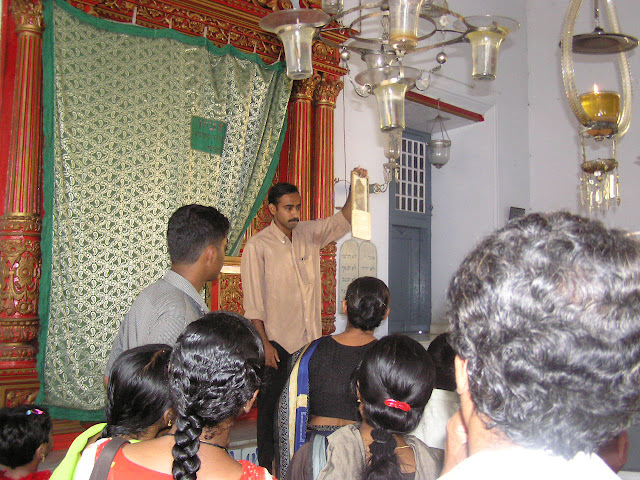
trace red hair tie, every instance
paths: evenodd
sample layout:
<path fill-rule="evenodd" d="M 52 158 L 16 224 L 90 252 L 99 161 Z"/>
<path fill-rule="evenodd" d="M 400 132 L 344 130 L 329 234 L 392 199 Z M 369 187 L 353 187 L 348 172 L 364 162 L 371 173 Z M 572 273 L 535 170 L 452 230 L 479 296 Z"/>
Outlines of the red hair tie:
<path fill-rule="evenodd" d="M 407 412 L 411 410 L 411 408 L 409 404 L 405 402 L 399 401 L 389 398 L 384 401 L 384 404 L 389 407 L 399 409 L 403 411 Z"/>

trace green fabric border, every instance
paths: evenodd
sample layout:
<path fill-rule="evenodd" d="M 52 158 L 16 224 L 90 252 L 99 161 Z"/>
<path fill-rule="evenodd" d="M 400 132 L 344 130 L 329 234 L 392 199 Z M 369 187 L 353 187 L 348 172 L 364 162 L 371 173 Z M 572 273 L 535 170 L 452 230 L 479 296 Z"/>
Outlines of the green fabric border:
<path fill-rule="evenodd" d="M 222 47 L 218 47 L 205 37 L 190 36 L 168 28 L 162 29 L 152 29 L 132 24 L 116 22 L 98 18 L 83 12 L 67 3 L 65 0 L 53 0 L 55 6 L 76 17 L 80 20 L 92 26 L 113 32 L 136 36 L 151 38 L 167 38 L 179 41 L 186 44 L 206 47 L 208 52 L 217 56 L 221 56 L 229 54 L 238 58 L 250 61 L 259 65 L 268 70 L 281 71 L 285 69 L 286 65 L 285 61 L 280 61 L 270 64 L 266 64 L 257 53 L 250 54 L 239 50 L 230 43 Z M 52 25 L 50 22 L 45 25 Z M 44 0 L 47 4 L 49 0 Z M 52 20 L 52 12 L 50 20 Z"/>
<path fill-rule="evenodd" d="M 286 136 L 287 124 L 287 115 L 285 114 L 284 120 L 277 146 L 270 166 L 262 186 L 258 194 L 245 224 L 237 241 L 233 246 L 230 253 L 234 256 L 238 256 L 238 251 L 243 239 L 244 234 L 250 225 L 257 213 L 271 185 L 271 183 L 279 165 L 281 150 Z"/>
<path fill-rule="evenodd" d="M 50 304 L 49 300 L 51 281 L 52 233 L 53 187 L 52 175 L 53 163 L 53 46 L 54 39 L 52 26 L 53 22 L 53 5 L 51 1 L 44 1 L 43 17 L 46 27 L 43 34 L 42 52 L 43 70 L 43 132 L 44 136 L 43 157 L 43 186 L 44 208 L 43 224 L 41 236 L 41 275 L 39 287 L 39 306 L 40 328 L 38 337 L 39 347 L 36 367 L 40 384 L 40 388 L 35 403 L 44 403 L 44 357 L 46 349 L 48 334 L 48 324 Z"/>
<path fill-rule="evenodd" d="M 206 38 L 189 36 L 170 29 L 150 29 L 135 25 L 118 23 L 94 17 L 81 11 L 62 0 L 44 0 L 43 18 L 47 27 L 43 34 L 43 129 L 44 137 L 43 160 L 43 179 L 44 213 L 41 240 L 42 264 L 41 271 L 39 304 L 40 328 L 38 339 L 40 348 L 37 357 L 36 369 L 41 386 L 35 402 L 46 405 L 44 391 L 44 363 L 48 334 L 48 324 L 50 309 L 50 300 L 53 223 L 53 191 L 54 131 L 54 47 L 53 12 L 54 4 L 69 14 L 95 27 L 119 33 L 150 38 L 170 38 L 187 44 L 206 47 L 209 53 L 220 56 L 229 54 L 238 58 L 253 62 L 268 70 L 283 71 L 286 65 L 281 61 L 268 65 L 256 54 L 249 54 L 241 51 L 229 44 L 219 48 Z M 50 414 L 53 418 L 87 421 L 104 421 L 104 410 L 87 410 L 73 409 L 55 406 L 48 406 Z M 258 197 L 251 211 L 250 219 L 244 227 L 244 232 L 257 212 L 268 189 L 279 163 L 279 157 L 286 133 L 286 116 L 285 118 L 276 152 Z M 234 249 L 240 244 L 241 236 Z"/>

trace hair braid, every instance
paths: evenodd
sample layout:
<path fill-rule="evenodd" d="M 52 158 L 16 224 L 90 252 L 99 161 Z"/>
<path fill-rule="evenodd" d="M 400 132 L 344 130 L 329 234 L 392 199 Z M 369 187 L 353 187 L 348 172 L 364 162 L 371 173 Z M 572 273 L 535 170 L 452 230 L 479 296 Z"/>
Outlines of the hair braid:
<path fill-rule="evenodd" d="M 186 416 L 178 416 L 176 423 L 175 444 L 172 450 L 174 459 L 172 469 L 173 476 L 177 480 L 196 480 L 196 472 L 200 469 L 201 463 L 198 454 L 200 443 L 199 438 L 202 432 L 202 421 L 197 415 L 193 414 Z"/>
<path fill-rule="evenodd" d="M 257 332 L 248 320 L 238 315 L 226 312 L 214 312 L 190 324 L 178 339 L 171 357 L 170 386 L 173 408 L 177 415 L 176 422 L 175 445 L 172 451 L 174 459 L 172 471 L 175 480 L 195 480 L 201 464 L 198 454 L 202 432 L 220 425 L 224 421 L 238 416 L 260 386 L 260 375 L 264 359 L 262 343 Z"/>
<path fill-rule="evenodd" d="M 383 480 L 398 479 L 402 478 L 398 457 L 395 454 L 397 443 L 391 432 L 382 428 L 373 428 L 371 435 L 374 441 L 370 444 L 369 449 L 371 455 L 369 458 L 362 475 L 362 480 Z"/>

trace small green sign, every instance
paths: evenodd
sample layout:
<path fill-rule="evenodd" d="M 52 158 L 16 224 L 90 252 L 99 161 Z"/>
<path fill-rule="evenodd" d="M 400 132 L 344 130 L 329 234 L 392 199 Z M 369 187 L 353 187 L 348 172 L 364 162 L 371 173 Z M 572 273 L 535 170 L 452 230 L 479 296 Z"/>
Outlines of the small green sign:
<path fill-rule="evenodd" d="M 227 124 L 219 121 L 193 116 L 192 115 L 191 130 L 191 149 L 199 150 L 209 153 L 218 154 L 222 153 L 226 134 Z"/>

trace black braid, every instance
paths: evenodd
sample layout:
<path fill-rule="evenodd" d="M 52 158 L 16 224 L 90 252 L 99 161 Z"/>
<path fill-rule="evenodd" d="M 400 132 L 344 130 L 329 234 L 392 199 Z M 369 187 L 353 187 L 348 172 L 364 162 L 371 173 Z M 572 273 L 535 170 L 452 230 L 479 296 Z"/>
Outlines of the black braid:
<path fill-rule="evenodd" d="M 402 480 L 402 475 L 398 458 L 395 454 L 397 443 L 394 437 L 389 431 L 382 428 L 373 428 L 371 435 L 374 441 L 370 444 L 369 449 L 371 454 L 362 475 L 362 480 Z"/>
<path fill-rule="evenodd" d="M 200 437 L 204 430 L 214 428 L 226 420 L 236 418 L 260 386 L 260 376 L 264 361 L 262 342 L 253 325 L 242 316 L 226 312 L 214 312 L 190 324 L 178 339 L 170 360 L 170 388 L 173 408 L 176 414 L 175 446 L 172 451 L 174 459 L 172 471 L 175 480 L 195 480 L 201 464 L 198 454 Z"/>
<path fill-rule="evenodd" d="M 201 463 L 198 454 L 200 443 L 199 438 L 202 432 L 202 420 L 196 415 L 193 414 L 188 416 L 177 416 L 176 421 L 175 444 L 172 450 L 174 459 L 172 469 L 172 474 L 176 480 L 195 480 L 197 476 L 196 473 L 200 469 Z"/>

